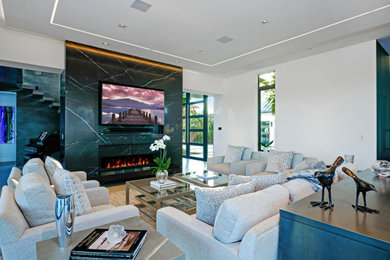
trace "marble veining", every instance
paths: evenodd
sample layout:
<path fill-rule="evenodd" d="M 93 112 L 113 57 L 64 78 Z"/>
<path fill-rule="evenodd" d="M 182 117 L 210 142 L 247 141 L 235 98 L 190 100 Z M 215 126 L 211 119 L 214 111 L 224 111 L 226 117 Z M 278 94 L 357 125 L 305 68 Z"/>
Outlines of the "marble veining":
<path fill-rule="evenodd" d="M 167 133 L 172 138 L 168 145 L 168 156 L 172 156 L 172 167 L 181 171 L 182 137 L 182 71 L 144 63 L 86 51 L 77 48 L 78 44 L 68 42 L 66 50 L 66 86 L 63 94 L 65 98 L 65 125 L 64 129 L 65 139 L 65 165 L 70 170 L 83 170 L 87 172 L 88 176 L 95 177 L 99 175 L 99 147 L 109 145 L 118 146 L 117 154 L 128 154 L 132 148 L 138 151 L 147 149 L 152 141 Z M 165 122 L 163 133 L 147 132 L 140 133 L 128 132 L 112 132 L 109 128 L 127 128 L 123 126 L 115 126 L 111 127 L 99 125 L 99 81 L 111 81 L 120 84 L 131 85 L 165 90 Z"/>

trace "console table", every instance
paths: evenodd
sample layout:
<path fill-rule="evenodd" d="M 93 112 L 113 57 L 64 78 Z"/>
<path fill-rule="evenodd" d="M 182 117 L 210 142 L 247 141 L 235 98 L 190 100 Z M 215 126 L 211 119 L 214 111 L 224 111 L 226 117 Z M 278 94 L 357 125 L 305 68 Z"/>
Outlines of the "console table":
<path fill-rule="evenodd" d="M 280 210 L 280 221 L 278 259 L 386 259 L 390 259 L 390 178 L 379 178 L 369 169 L 357 174 L 359 178 L 375 185 L 377 192 L 371 191 L 367 193 L 367 207 L 379 209 L 381 214 L 356 212 L 351 205 L 355 203 L 356 186 L 352 178 L 348 178 L 332 186 L 333 201 L 335 205 L 333 211 L 310 206 L 310 201 L 321 201 L 321 192 L 316 193 Z M 359 199 L 359 205 L 363 205 L 362 193 Z M 325 196 L 329 196 L 326 191 Z"/>

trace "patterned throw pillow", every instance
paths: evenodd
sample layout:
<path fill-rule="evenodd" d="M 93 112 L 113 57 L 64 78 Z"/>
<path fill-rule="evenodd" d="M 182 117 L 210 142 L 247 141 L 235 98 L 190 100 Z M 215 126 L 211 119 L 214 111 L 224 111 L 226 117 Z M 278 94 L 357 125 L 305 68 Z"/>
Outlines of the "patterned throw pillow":
<path fill-rule="evenodd" d="M 257 176 L 245 176 L 230 174 L 229 176 L 229 180 L 228 185 L 231 186 L 251 182 L 254 184 L 255 191 L 259 191 L 276 184 L 280 184 L 283 183 L 284 176 L 281 172 L 280 174 L 267 175 Z"/>
<path fill-rule="evenodd" d="M 241 185 L 223 187 L 215 188 L 205 188 L 195 187 L 195 192 L 197 204 L 197 208 L 196 215 L 198 219 L 208 224 L 213 225 L 217 214 L 220 207 L 225 200 L 231 198 L 239 196 L 245 194 L 250 193 L 254 191 L 254 184 L 250 182 L 251 183 L 239 184 Z"/>
<path fill-rule="evenodd" d="M 243 146 L 236 146 L 228 145 L 228 146 L 225 157 L 224 158 L 224 162 L 222 163 L 232 163 L 232 162 L 241 160 L 243 154 L 244 148 Z"/>
<path fill-rule="evenodd" d="M 82 215 L 90 212 L 92 208 L 86 192 L 84 187 L 81 181 L 77 176 L 72 173 L 68 171 L 63 169 L 57 168 L 54 174 L 54 184 L 57 195 L 61 194 L 64 195 L 72 194 L 74 198 L 75 208 L 75 215 Z"/>
<path fill-rule="evenodd" d="M 56 169 L 58 168 L 63 169 L 63 168 L 60 162 L 53 158 L 49 156 L 47 156 L 45 160 L 45 168 L 48 176 L 50 180 L 51 184 L 54 184 L 54 174 Z"/>
<path fill-rule="evenodd" d="M 291 168 L 292 160 L 293 156 L 293 152 L 287 152 L 271 151 L 268 160 L 267 165 L 266 172 L 275 172 L 273 173 L 283 172 L 283 171 Z"/>

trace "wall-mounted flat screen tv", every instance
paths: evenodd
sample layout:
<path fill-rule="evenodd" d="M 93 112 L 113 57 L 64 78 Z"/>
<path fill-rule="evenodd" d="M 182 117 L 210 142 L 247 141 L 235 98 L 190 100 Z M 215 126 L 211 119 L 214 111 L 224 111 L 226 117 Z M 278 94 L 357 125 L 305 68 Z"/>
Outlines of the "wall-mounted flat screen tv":
<path fill-rule="evenodd" d="M 164 125 L 164 91 L 155 89 L 124 85 L 113 83 L 100 82 L 100 124 L 105 125 L 119 125 L 136 126 L 159 125 Z"/>

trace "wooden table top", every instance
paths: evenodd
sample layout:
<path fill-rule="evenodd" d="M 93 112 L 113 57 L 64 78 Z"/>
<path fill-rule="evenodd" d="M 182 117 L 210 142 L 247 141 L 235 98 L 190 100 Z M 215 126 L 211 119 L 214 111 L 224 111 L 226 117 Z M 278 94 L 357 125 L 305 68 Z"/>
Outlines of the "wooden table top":
<path fill-rule="evenodd" d="M 367 182 L 375 185 L 377 192 L 373 191 L 367 192 L 367 207 L 380 210 L 380 214 L 371 213 L 365 213 L 357 211 L 351 206 L 355 204 L 356 192 L 356 185 L 352 178 L 348 177 L 332 186 L 332 200 L 335 205 L 333 211 L 329 210 L 324 210 L 310 205 L 310 201 L 321 201 L 321 191 L 285 207 L 280 210 L 281 217 L 285 217 L 296 221 L 310 225 L 358 240 L 364 240 L 366 243 L 390 249 L 390 178 L 378 178 L 369 168 L 357 174 L 358 177 Z M 360 193 L 359 201 L 359 205 L 363 205 L 363 197 Z M 328 194 L 325 190 L 325 199 L 328 200 Z"/>

